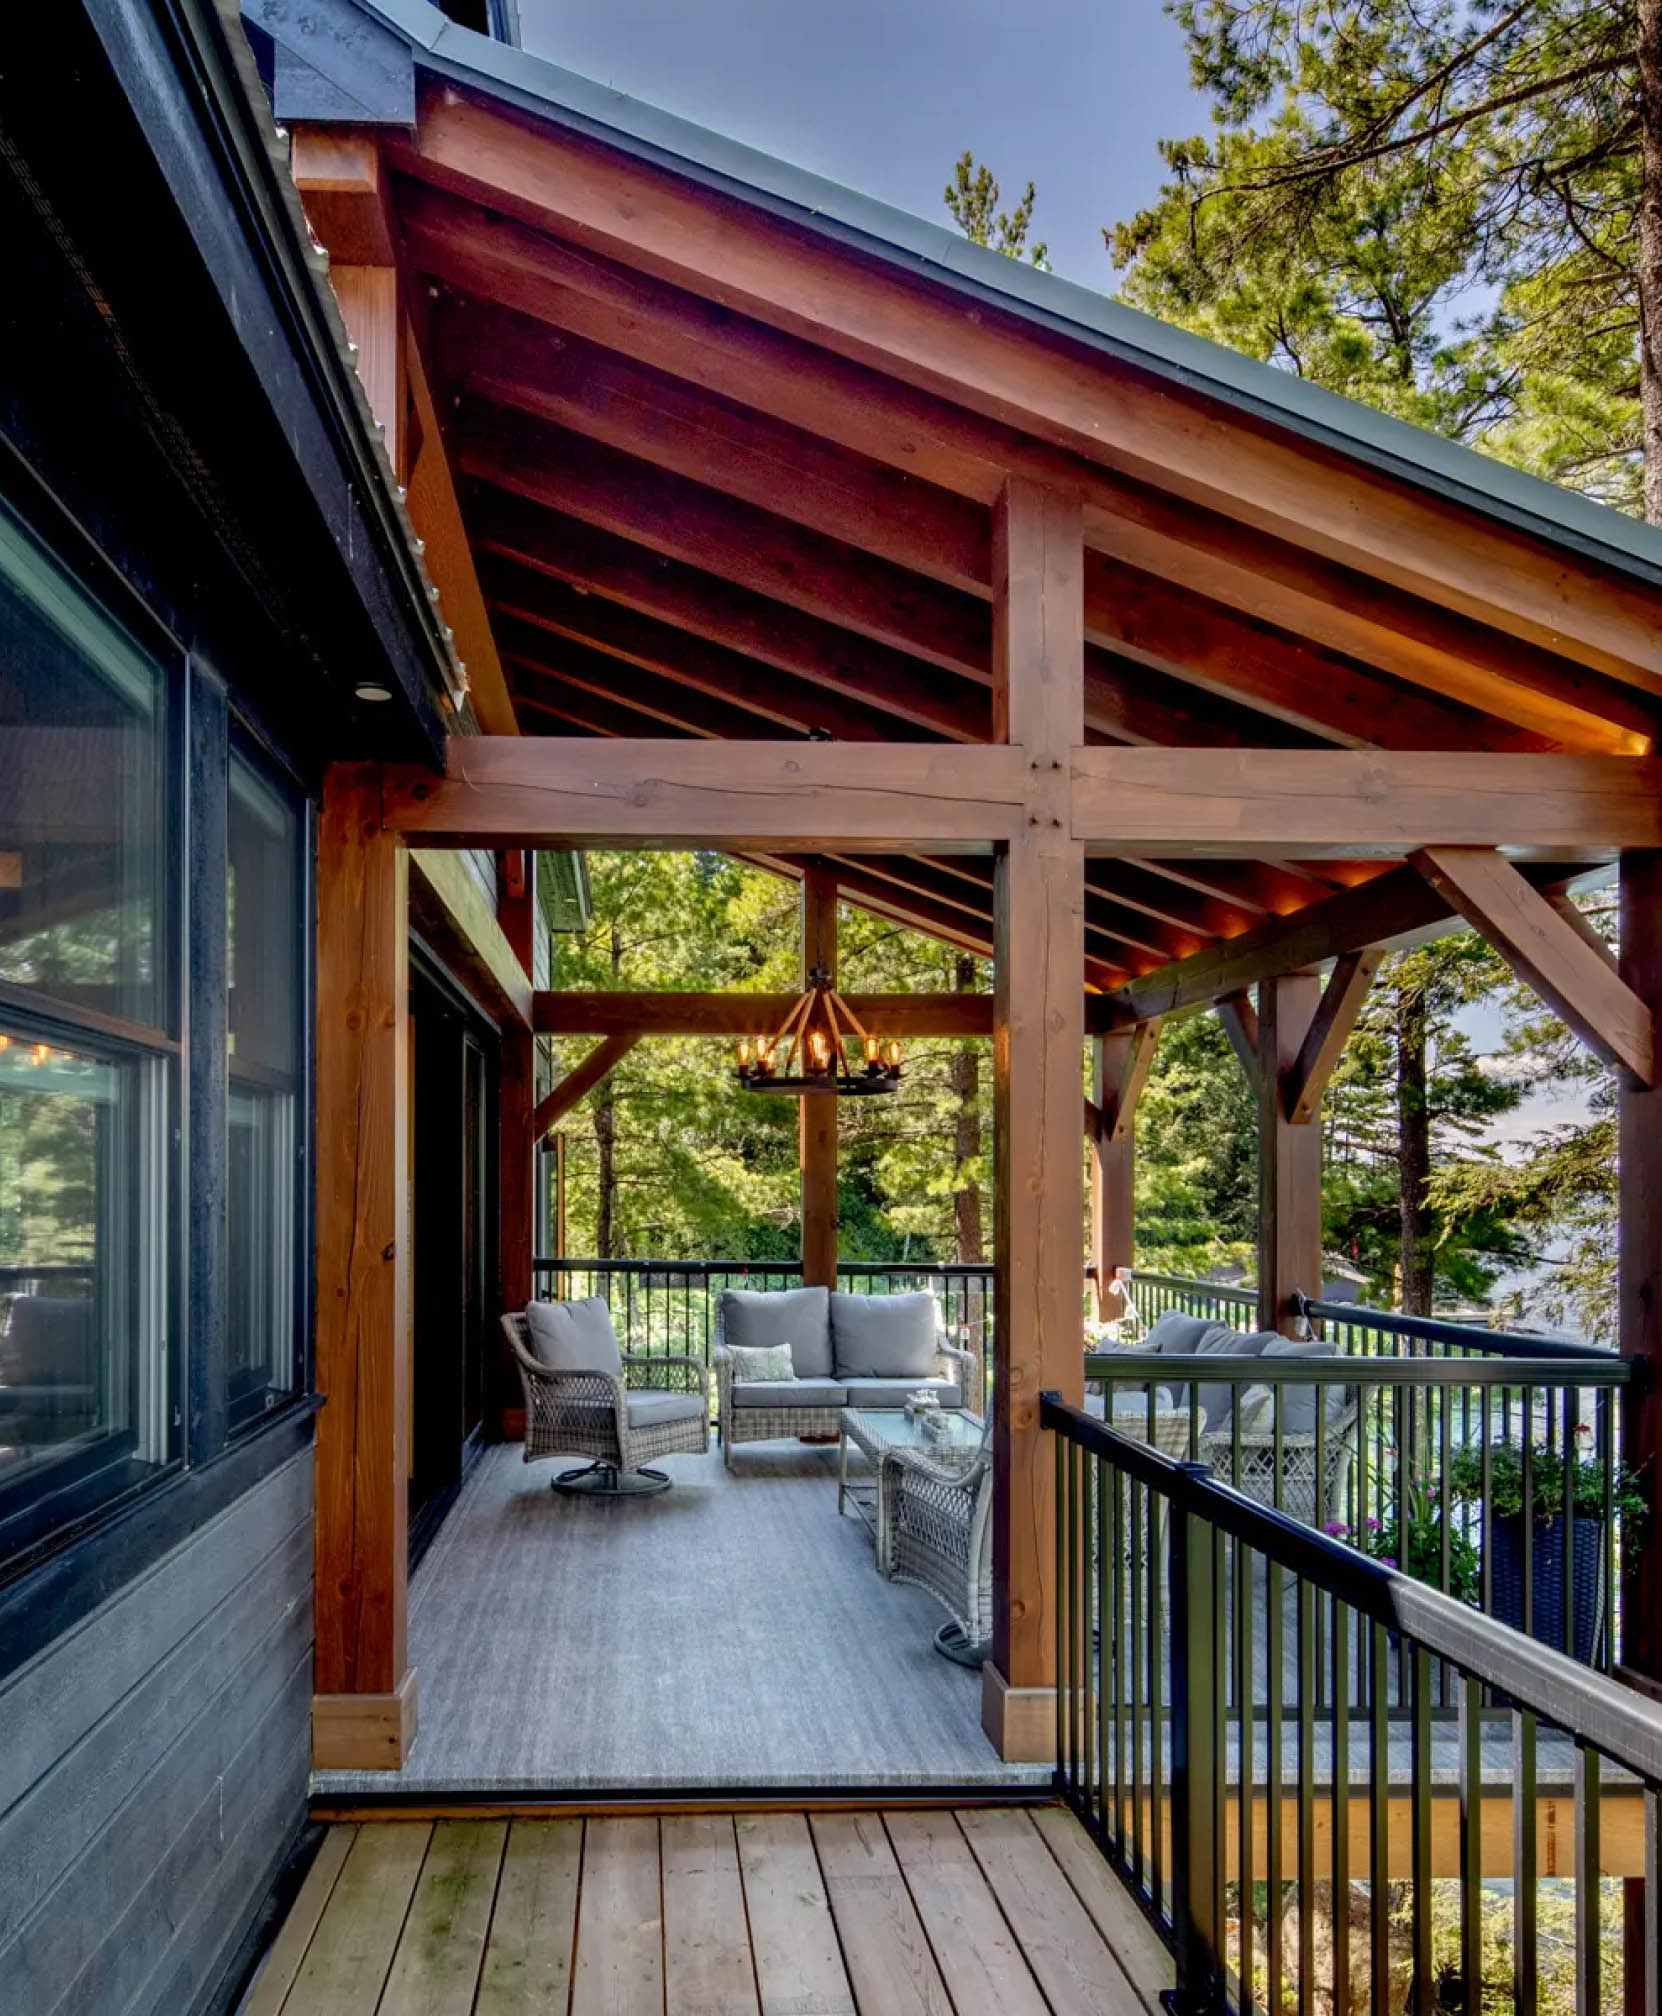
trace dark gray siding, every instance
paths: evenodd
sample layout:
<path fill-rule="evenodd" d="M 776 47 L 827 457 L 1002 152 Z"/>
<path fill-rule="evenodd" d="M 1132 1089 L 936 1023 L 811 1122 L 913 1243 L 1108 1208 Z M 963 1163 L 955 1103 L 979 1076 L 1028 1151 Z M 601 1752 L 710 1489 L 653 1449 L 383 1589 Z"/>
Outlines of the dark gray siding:
<path fill-rule="evenodd" d="M 0 1687 L 0 2008 L 44 2016 L 183 2016 L 229 1961 L 303 1820 L 309 1769 L 312 1670 L 313 1458 L 309 1448 L 267 1478 Z"/>

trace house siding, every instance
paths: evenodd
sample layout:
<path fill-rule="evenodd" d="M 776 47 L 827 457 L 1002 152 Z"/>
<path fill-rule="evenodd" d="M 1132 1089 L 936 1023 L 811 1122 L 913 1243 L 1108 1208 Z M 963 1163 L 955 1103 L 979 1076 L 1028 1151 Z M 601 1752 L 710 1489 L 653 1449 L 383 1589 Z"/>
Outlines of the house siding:
<path fill-rule="evenodd" d="M 313 1455 L 308 1447 L 270 1475 L 0 1686 L 0 2007 L 61 2016 L 183 2016 L 220 1979 L 293 1843 L 304 1818 L 309 1769 L 313 1618 Z"/>

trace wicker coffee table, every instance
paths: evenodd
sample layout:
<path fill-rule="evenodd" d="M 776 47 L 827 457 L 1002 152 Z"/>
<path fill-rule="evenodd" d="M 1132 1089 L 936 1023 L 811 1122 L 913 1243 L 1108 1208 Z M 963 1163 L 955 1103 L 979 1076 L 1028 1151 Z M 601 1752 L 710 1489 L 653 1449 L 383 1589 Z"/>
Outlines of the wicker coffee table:
<path fill-rule="evenodd" d="M 847 1409 L 842 1410 L 839 1420 L 838 1514 L 850 1503 L 873 1534 L 878 1564 L 887 1560 L 883 1527 L 882 1493 L 876 1488 L 875 1475 L 886 1452 L 902 1449 L 921 1449 L 936 1462 L 946 1466 L 959 1459 L 967 1466 L 981 1453 L 984 1423 L 964 1409 L 937 1409 L 948 1430 L 939 1440 L 926 1437 L 917 1419 L 901 1409 Z M 848 1454 L 851 1443 L 873 1468 L 873 1479 L 851 1482 L 848 1473 Z"/>

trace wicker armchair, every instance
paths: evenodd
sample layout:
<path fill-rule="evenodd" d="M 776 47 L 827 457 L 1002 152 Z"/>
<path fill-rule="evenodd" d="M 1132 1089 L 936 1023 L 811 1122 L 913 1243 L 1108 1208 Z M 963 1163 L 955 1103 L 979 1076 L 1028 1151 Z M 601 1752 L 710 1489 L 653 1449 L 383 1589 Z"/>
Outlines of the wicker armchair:
<path fill-rule="evenodd" d="M 506 1314 L 500 1320 L 521 1379 L 525 1403 L 524 1461 L 530 1462 L 562 1454 L 591 1457 L 589 1469 L 562 1473 L 553 1484 L 570 1488 L 580 1479 L 595 1478 L 586 1488 L 608 1493 L 668 1488 L 669 1477 L 646 1467 L 653 1459 L 675 1453 L 702 1454 L 709 1448 L 708 1374 L 702 1362 L 690 1357 L 624 1355 L 622 1380 L 600 1372 L 561 1372 L 550 1369 L 529 1351 L 526 1318 L 521 1314 Z M 697 1395 L 703 1403 L 694 1415 L 663 1421 L 630 1421 L 630 1395 Z M 639 1475 L 647 1484 L 624 1484 L 623 1478 Z"/>
<path fill-rule="evenodd" d="M 1359 1412 L 1355 1389 L 1345 1389 L 1345 1405 L 1323 1425 L 1318 1479 L 1317 1434 L 1281 1432 L 1278 1447 L 1273 1425 L 1242 1430 L 1237 1437 L 1232 1425 L 1200 1436 L 1201 1457 L 1221 1481 L 1234 1484 L 1243 1494 L 1309 1525 L 1323 1525 L 1338 1513 L 1352 1457 Z M 1239 1447 L 1239 1471 L 1234 1467 L 1237 1439 Z"/>
<path fill-rule="evenodd" d="M 979 1667 L 987 1656 L 992 1634 L 992 1523 L 993 1471 L 989 1438 L 984 1434 L 981 1447 L 967 1462 L 946 1460 L 916 1448 L 887 1451 L 878 1469 L 882 1509 L 878 1527 L 885 1533 L 887 1558 L 880 1565 L 889 1578 L 925 1588 L 946 1607 L 952 1620 L 935 1634 L 936 1649 L 961 1664 Z"/>

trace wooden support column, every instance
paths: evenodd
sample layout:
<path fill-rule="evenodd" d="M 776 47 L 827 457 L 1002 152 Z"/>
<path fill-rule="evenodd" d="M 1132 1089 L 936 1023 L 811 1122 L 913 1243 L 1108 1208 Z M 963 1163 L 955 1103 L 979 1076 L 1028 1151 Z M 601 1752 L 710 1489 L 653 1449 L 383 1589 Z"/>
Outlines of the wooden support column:
<path fill-rule="evenodd" d="M 1304 1047 L 1322 1000 L 1322 982 L 1315 972 L 1296 972 L 1261 982 L 1258 1001 L 1259 1217 L 1258 1327 L 1294 1335 L 1299 1327 L 1290 1297 L 1296 1291 L 1319 1294 L 1322 1274 L 1321 1203 L 1321 1137 L 1319 1127 L 1290 1118 Z"/>
<path fill-rule="evenodd" d="M 410 1304 L 411 1243 L 405 1175 L 408 1132 L 408 867 L 404 844 L 380 828 L 380 775 L 374 765 L 336 765 L 326 775 L 317 836 L 317 1231 L 316 1386 L 325 1399 L 317 1432 L 314 1759 L 319 1768 L 400 1768 L 416 1727 L 416 1683 L 406 1652 L 407 1510 L 406 1334 Z"/>
<path fill-rule="evenodd" d="M 1038 1395 L 1050 1387 L 1077 1403 L 1082 1398 L 1083 1170 L 1080 1129 L 1083 1029 L 1084 859 L 1071 830 L 1069 778 L 1073 753 L 1083 740 L 1083 561 L 1079 503 L 1025 481 L 1011 481 L 994 508 L 994 621 L 995 735 L 1023 749 L 1027 809 L 996 858 L 994 1054 L 995 1354 L 994 1639 L 983 1677 L 983 1724 L 1005 1758 L 1049 1758 L 1054 1745 L 1054 1457 L 1038 1427 Z"/>
<path fill-rule="evenodd" d="M 799 1097 L 799 1151 L 803 1279 L 808 1284 L 835 1288 L 838 1251 L 838 1100 L 834 1094 L 816 1093 Z M 836 981 L 838 952 L 836 875 L 822 866 L 810 865 L 803 875 L 801 902 L 802 983 L 817 967 Z"/>
<path fill-rule="evenodd" d="M 1648 1505 L 1662 1505 L 1662 1259 L 1662 1089 L 1647 1089 L 1626 1072 L 1619 1075 L 1619 1211 L 1618 1332 L 1621 1355 L 1638 1362 L 1637 1375 L 1624 1397 L 1623 1458 L 1637 1473 Z M 1662 853 L 1649 850 L 1625 854 L 1621 861 L 1619 963 L 1622 981 L 1654 1013 L 1662 1010 Z M 1624 1549 L 1625 1573 L 1621 1664 L 1646 1681 L 1662 1684 L 1662 1550 L 1653 1543 Z"/>

